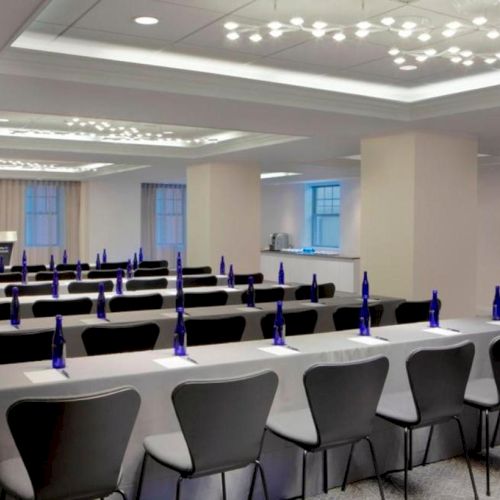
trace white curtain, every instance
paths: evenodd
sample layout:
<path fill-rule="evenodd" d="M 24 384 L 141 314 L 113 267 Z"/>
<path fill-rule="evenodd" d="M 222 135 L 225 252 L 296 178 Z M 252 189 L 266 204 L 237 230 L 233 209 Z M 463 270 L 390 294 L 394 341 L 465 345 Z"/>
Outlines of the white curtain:
<path fill-rule="evenodd" d="M 179 250 L 184 257 L 185 249 L 185 243 L 186 223 L 185 219 L 186 193 L 186 186 L 179 184 L 145 184 L 141 185 L 141 244 L 144 250 L 145 259 L 155 260 L 164 259 L 168 261 L 171 268 L 174 261 Z"/>
<path fill-rule="evenodd" d="M 69 261 L 76 261 L 80 256 L 80 218 L 81 214 L 80 189 L 80 182 L 61 181 L 0 180 L 0 231 L 9 230 L 17 231 L 18 240 L 14 247 L 11 264 L 20 264 L 22 251 L 26 249 L 29 264 L 47 264 L 52 253 L 57 263 L 61 262 L 64 249 L 68 252 Z M 50 218 L 37 215 L 40 202 L 33 199 L 41 200 L 47 193 L 58 192 L 56 204 L 47 203 L 58 212 L 58 224 L 50 222 Z M 42 247 L 36 244 L 41 240 L 45 243 Z"/>

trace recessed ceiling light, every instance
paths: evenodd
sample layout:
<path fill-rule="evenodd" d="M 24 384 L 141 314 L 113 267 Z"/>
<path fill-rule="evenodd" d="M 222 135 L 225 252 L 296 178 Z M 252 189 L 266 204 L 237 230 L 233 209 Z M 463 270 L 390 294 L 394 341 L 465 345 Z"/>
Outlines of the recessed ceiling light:
<path fill-rule="evenodd" d="M 277 38 L 281 36 L 282 36 L 283 32 L 281 30 L 275 29 L 273 31 L 272 29 L 269 33 L 273 38 Z"/>
<path fill-rule="evenodd" d="M 403 57 L 399 57 L 395 59 L 394 58 L 394 63 L 398 65 L 400 65 L 404 63 L 405 63 L 406 59 Z"/>
<path fill-rule="evenodd" d="M 432 37 L 429 33 L 421 33 L 418 37 L 419 40 L 423 42 L 425 42 L 429 41 Z"/>
<path fill-rule="evenodd" d="M 405 66 L 400 66 L 400 68 L 399 69 L 403 71 L 412 71 L 417 69 L 417 66 L 413 65 L 403 65 Z"/>
<path fill-rule="evenodd" d="M 455 56 L 450 59 L 451 61 L 452 62 L 456 64 L 460 63 L 462 60 L 462 58 L 458 56 Z"/>
<path fill-rule="evenodd" d="M 356 24 L 356 26 L 361 30 L 367 30 L 373 25 L 369 22 L 367 21 L 362 21 Z"/>
<path fill-rule="evenodd" d="M 239 33 L 235 31 L 230 31 L 232 32 L 227 33 L 226 37 L 230 40 L 234 41 L 235 40 L 239 39 L 240 37 Z"/>
<path fill-rule="evenodd" d="M 497 60 L 496 57 L 487 57 L 489 58 L 485 58 L 484 61 L 487 64 L 493 64 L 498 61 Z"/>
<path fill-rule="evenodd" d="M 460 55 L 464 57 L 465 58 L 466 58 L 470 57 L 473 53 L 472 51 L 468 50 L 464 50 L 460 52 Z"/>
<path fill-rule="evenodd" d="M 297 176 L 302 175 L 301 173 L 293 172 L 266 172 L 260 174 L 260 178 L 263 179 L 278 178 L 282 177 Z"/>
<path fill-rule="evenodd" d="M 313 29 L 312 32 L 311 32 L 314 37 L 319 38 L 323 37 L 326 33 L 327 32 L 323 29 Z"/>
<path fill-rule="evenodd" d="M 141 25 L 154 25 L 158 23 L 159 19 L 154 17 L 146 16 L 140 16 L 135 18 L 134 17 L 134 22 Z"/>
<path fill-rule="evenodd" d="M 381 19 L 381 24 L 385 25 L 386 26 L 390 26 L 394 24 L 395 23 L 395 19 L 391 17 L 385 17 Z"/>
<path fill-rule="evenodd" d="M 478 16 L 472 20 L 472 23 L 477 26 L 481 26 L 487 23 L 487 18 L 486 18 L 483 16 Z"/>
<path fill-rule="evenodd" d="M 340 42 L 344 41 L 346 39 L 346 35 L 342 32 L 336 32 L 332 37 L 335 41 Z"/>
<path fill-rule="evenodd" d="M 401 51 L 397 48 L 392 48 L 388 51 L 389 55 L 394 56 L 398 55 L 400 52 Z"/>
<path fill-rule="evenodd" d="M 263 37 L 258 33 L 254 33 L 249 36 L 250 41 L 255 42 L 253 43 L 257 43 L 261 41 L 262 41 Z"/>
<path fill-rule="evenodd" d="M 461 23 L 457 21 L 453 21 L 446 24 L 446 27 L 452 30 L 458 30 L 462 25 Z"/>
<path fill-rule="evenodd" d="M 268 27 L 272 30 L 278 30 L 282 27 L 282 23 L 277 21 L 273 21 L 268 24 Z"/>
<path fill-rule="evenodd" d="M 499 37 L 500 35 L 500 33 L 496 30 L 492 30 L 487 33 L 487 37 L 491 39 L 495 39 Z"/>
<path fill-rule="evenodd" d="M 415 22 L 411 21 L 407 21 L 403 23 L 402 26 L 405 30 L 412 30 L 416 28 L 417 26 L 417 24 Z"/>
<path fill-rule="evenodd" d="M 432 57 L 436 55 L 438 50 L 430 48 L 432 49 L 426 49 L 424 52 L 427 56 Z"/>
<path fill-rule="evenodd" d="M 468 66 L 470 66 L 474 64 L 474 61 L 470 59 L 466 59 L 468 60 L 463 61 L 463 65 Z"/>
<path fill-rule="evenodd" d="M 322 30 L 326 28 L 328 24 L 325 22 L 321 21 L 317 21 L 312 24 L 313 28 L 317 30 Z"/>
<path fill-rule="evenodd" d="M 398 33 L 401 38 L 408 38 L 412 36 L 413 32 L 414 31 L 403 29 L 401 31 L 400 29 Z"/>
<path fill-rule="evenodd" d="M 455 46 L 453 46 L 449 48 L 448 51 L 449 52 L 452 54 L 456 54 L 460 52 L 460 48 Z"/>
<path fill-rule="evenodd" d="M 7 118 L 0 118 L 0 122 L 8 122 L 11 121 Z"/>
<path fill-rule="evenodd" d="M 304 19 L 300 17 L 295 17 L 290 20 L 290 23 L 295 26 L 302 26 L 304 23 Z"/>
<path fill-rule="evenodd" d="M 238 28 L 239 26 L 239 24 L 235 22 L 229 21 L 231 22 L 227 22 L 224 24 L 224 28 L 228 30 L 234 30 Z"/>
<path fill-rule="evenodd" d="M 360 29 L 355 32 L 355 35 L 360 38 L 364 38 L 368 36 L 370 34 L 369 30 L 364 29 Z"/>
<path fill-rule="evenodd" d="M 426 55 L 419 54 L 421 55 L 418 55 L 414 58 L 419 62 L 425 62 L 428 58 L 428 56 Z"/>
<path fill-rule="evenodd" d="M 456 34 L 456 30 L 452 29 L 447 29 L 443 31 L 442 30 L 442 35 L 447 38 L 451 38 L 452 37 Z"/>

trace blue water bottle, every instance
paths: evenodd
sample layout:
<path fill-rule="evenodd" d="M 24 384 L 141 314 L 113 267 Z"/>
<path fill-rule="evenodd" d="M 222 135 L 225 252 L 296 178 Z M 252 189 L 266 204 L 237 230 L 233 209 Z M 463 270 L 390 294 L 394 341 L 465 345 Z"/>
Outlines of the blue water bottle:
<path fill-rule="evenodd" d="M 225 260 L 223 255 L 221 256 L 220 265 L 219 274 L 221 275 L 225 275 Z"/>
<path fill-rule="evenodd" d="M 248 278 L 247 299 L 247 307 L 251 307 L 251 308 L 255 307 L 255 297 L 254 280 L 253 276 L 249 276 Z"/>
<path fill-rule="evenodd" d="M 181 254 L 179 251 L 177 254 L 176 265 L 177 276 L 178 275 L 182 275 L 182 259 Z"/>
<path fill-rule="evenodd" d="M 359 334 L 362 336 L 370 336 L 370 313 L 368 303 L 368 297 L 364 296 L 362 300 L 362 305 L 360 310 L 359 327 Z"/>
<path fill-rule="evenodd" d="M 144 257 L 143 248 L 141 247 L 140 246 L 139 253 L 138 260 L 139 258 L 139 263 L 142 263 L 144 261 Z"/>
<path fill-rule="evenodd" d="M 22 265 L 21 273 L 22 275 L 22 282 L 23 284 L 27 284 L 28 280 L 28 267 L 26 262 L 25 261 Z"/>
<path fill-rule="evenodd" d="M 54 271 L 55 267 L 55 263 L 54 256 L 52 253 L 50 256 L 49 265 L 49 269 L 50 271 Z"/>
<path fill-rule="evenodd" d="M 273 332 L 273 344 L 275 345 L 282 346 L 286 345 L 285 334 L 285 322 L 283 312 L 283 305 L 282 301 L 277 301 L 277 309 L 274 323 L 273 327 L 274 331 Z"/>
<path fill-rule="evenodd" d="M 369 284 L 367 275 L 367 271 L 364 271 L 362 285 L 362 298 L 369 298 Z"/>
<path fill-rule="evenodd" d="M 76 277 L 77 281 L 81 281 L 82 279 L 82 269 L 81 262 L 82 261 L 78 260 L 76 266 Z"/>
<path fill-rule="evenodd" d="M 68 256 L 67 251 L 68 250 L 64 249 L 63 254 L 63 262 L 61 262 L 65 265 L 67 265 L 68 261 Z"/>
<path fill-rule="evenodd" d="M 319 301 L 319 291 L 317 281 L 317 276 L 315 272 L 313 275 L 312 283 L 310 291 L 310 297 L 311 303 L 318 303 Z"/>
<path fill-rule="evenodd" d="M 27 265 L 27 257 L 26 250 L 23 250 L 22 257 L 22 265 Z"/>
<path fill-rule="evenodd" d="M 175 330 L 174 341 L 174 356 L 186 356 L 186 333 L 184 321 L 182 312 L 178 312 L 177 317 L 177 322 Z"/>
<path fill-rule="evenodd" d="M 438 291 L 433 289 L 432 294 L 432 298 L 430 303 L 429 316 L 429 326 L 432 328 L 439 327 L 439 308 Z"/>
<path fill-rule="evenodd" d="M 56 299 L 59 298 L 59 279 L 58 272 L 56 269 L 53 273 L 52 287 L 51 292 L 52 290 L 52 297 Z"/>
<path fill-rule="evenodd" d="M 0 273 L 4 273 L 5 271 L 4 259 L 3 256 L 0 256 Z"/>
<path fill-rule="evenodd" d="M 284 262 L 280 262 L 278 276 L 278 284 L 281 285 L 285 285 L 285 275 L 283 263 Z"/>
<path fill-rule="evenodd" d="M 235 288 L 235 278 L 234 274 L 233 265 L 231 264 L 229 268 L 228 279 L 228 288 Z"/>
<path fill-rule="evenodd" d="M 102 254 L 102 263 L 107 263 L 107 252 L 105 248 L 104 247 Z"/>
<path fill-rule="evenodd" d="M 137 254 L 138 253 L 134 252 L 133 261 L 133 268 L 135 271 L 138 267 L 138 261 Z"/>
<path fill-rule="evenodd" d="M 127 279 L 131 279 L 133 275 L 132 270 L 132 264 L 130 259 L 128 259 L 127 264 L 127 269 L 126 271 L 127 275 Z"/>
<path fill-rule="evenodd" d="M 95 264 L 96 270 L 100 270 L 101 268 L 101 262 L 99 253 L 97 253 L 96 258 L 96 262 Z"/>
<path fill-rule="evenodd" d="M 117 272 L 116 283 L 115 292 L 116 290 L 116 295 L 123 295 L 123 273 L 122 269 L 118 269 Z"/>
<path fill-rule="evenodd" d="M 10 309 L 10 322 L 12 326 L 17 326 L 21 324 L 20 314 L 19 291 L 18 287 L 12 287 L 12 297 Z"/>
<path fill-rule="evenodd" d="M 176 289 L 175 308 L 177 313 L 183 313 L 184 311 L 184 299 L 183 284 L 183 280 L 182 275 L 178 275 L 177 279 L 176 280 Z"/>
<path fill-rule="evenodd" d="M 66 367 L 66 351 L 65 340 L 63 335 L 62 322 L 62 316 L 57 314 L 56 319 L 56 324 L 52 342 L 52 368 L 57 369 L 62 369 Z"/>
<path fill-rule="evenodd" d="M 496 321 L 500 321 L 500 286 L 497 285 L 495 288 L 495 292 L 493 304 L 492 309 L 492 320 Z"/>
<path fill-rule="evenodd" d="M 97 313 L 97 317 L 100 319 L 106 319 L 106 302 L 104 290 L 104 283 L 100 282 L 98 286 L 98 295 L 96 307 Z"/>

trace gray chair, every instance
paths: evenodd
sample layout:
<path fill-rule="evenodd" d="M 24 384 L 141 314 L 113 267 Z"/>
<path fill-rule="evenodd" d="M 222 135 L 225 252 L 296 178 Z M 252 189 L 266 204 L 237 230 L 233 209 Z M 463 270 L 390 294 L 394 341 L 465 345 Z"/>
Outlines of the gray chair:
<path fill-rule="evenodd" d="M 411 353 L 406 362 L 410 390 L 391 394 L 383 395 L 377 411 L 378 416 L 404 429 L 404 494 L 407 499 L 408 470 L 412 470 L 412 433 L 414 429 L 441 424 L 453 420 L 457 423 L 464 455 L 466 459 L 475 499 L 479 499 L 468 455 L 463 429 L 459 416 L 463 412 L 465 391 L 471 368 L 475 351 L 474 344 L 470 342 L 463 342 L 454 346 L 418 349 Z M 430 443 L 429 438 L 424 457 L 424 465 L 428 455 Z"/>
<path fill-rule="evenodd" d="M 399 324 L 404 324 L 428 321 L 431 301 L 429 300 L 422 301 L 406 301 L 400 304 L 395 310 L 396 322 Z M 438 298 L 439 311 L 441 307 L 441 302 Z"/>
<path fill-rule="evenodd" d="M 95 280 L 112 279 L 117 277 L 117 273 L 118 269 L 102 269 L 100 270 L 92 270 L 87 273 L 87 278 Z"/>
<path fill-rule="evenodd" d="M 248 281 L 249 277 L 253 277 L 254 281 L 254 284 L 259 284 L 263 283 L 264 277 L 263 273 L 258 272 L 260 273 L 240 274 L 236 274 L 234 275 L 235 285 L 244 285 L 248 284 Z"/>
<path fill-rule="evenodd" d="M 11 306 L 11 302 L 3 302 L 1 303 L 0 304 L 0 320 L 6 320 L 10 319 Z"/>
<path fill-rule="evenodd" d="M 244 332 L 246 324 L 246 319 L 242 316 L 229 316 L 231 317 L 208 318 L 190 318 L 185 321 L 186 333 L 186 341 L 188 346 L 207 345 L 240 341 Z"/>
<path fill-rule="evenodd" d="M 224 291 L 214 291 L 216 292 L 194 293 L 184 292 L 184 304 L 185 308 L 219 306 L 226 305 L 228 298 L 228 293 Z"/>
<path fill-rule="evenodd" d="M 70 294 L 75 293 L 98 293 L 99 289 L 99 284 L 102 283 L 104 284 L 104 292 L 112 292 L 114 287 L 113 281 L 109 280 L 100 281 L 78 281 L 72 282 L 68 284 L 68 291 Z"/>
<path fill-rule="evenodd" d="M 77 269 L 77 263 L 70 263 L 66 264 L 60 264 L 56 265 L 56 270 L 61 271 L 76 271 Z M 82 271 L 86 271 L 90 270 L 90 265 L 87 263 L 80 263 L 80 267 Z"/>
<path fill-rule="evenodd" d="M 32 306 L 33 317 L 54 317 L 58 315 L 66 316 L 71 315 L 81 315 L 90 314 L 93 304 L 91 298 L 80 298 L 76 299 L 71 299 L 39 300 L 35 301 Z"/>
<path fill-rule="evenodd" d="M 169 271 L 168 267 L 159 267 L 155 268 L 139 268 L 134 271 L 134 277 L 144 277 L 163 276 L 167 276 L 169 275 Z"/>
<path fill-rule="evenodd" d="M 161 309 L 163 305 L 163 298 L 160 293 L 153 294 L 132 296 L 120 295 L 122 296 L 113 296 L 109 301 L 109 308 L 110 312 L 118 312 L 142 310 L 150 310 Z"/>
<path fill-rule="evenodd" d="M 334 283 L 330 282 L 331 283 L 318 284 L 318 298 L 333 298 L 335 293 L 335 287 Z M 311 294 L 311 285 L 302 285 L 296 288 L 295 295 L 295 300 L 310 300 Z"/>
<path fill-rule="evenodd" d="M 52 281 L 54 274 L 52 271 L 41 271 L 35 274 L 35 281 Z M 72 280 L 76 279 L 76 271 L 58 271 L 58 276 L 59 280 Z"/>
<path fill-rule="evenodd" d="M 127 280 L 126 285 L 126 289 L 129 291 L 143 290 L 152 289 L 166 289 L 168 286 L 168 282 L 166 278 L 159 278 L 155 279 L 133 279 Z"/>
<path fill-rule="evenodd" d="M 465 395 L 465 404 L 471 406 L 479 411 L 478 440 L 476 448 L 479 453 L 482 449 L 482 434 L 483 420 L 484 418 L 485 432 L 486 476 L 486 493 L 489 497 L 491 493 L 490 482 L 490 454 L 489 447 L 493 448 L 495 445 L 500 419 L 500 415 L 497 419 L 497 422 L 492 440 L 490 441 L 489 418 L 490 412 L 495 411 L 500 409 L 500 399 L 499 395 L 500 381 L 500 336 L 490 342 L 489 353 L 493 374 L 493 378 L 482 378 L 470 381 L 467 387 Z"/>
<path fill-rule="evenodd" d="M 73 397 L 57 398 L 37 398 L 21 400 L 11 405 L 7 411 L 7 421 L 20 456 L 0 463 L 0 485 L 3 495 L 7 494 L 20 499 L 82 499 L 103 498 L 117 491 L 126 500 L 125 494 L 118 488 L 122 462 L 140 405 L 140 396 L 134 388 L 124 387 L 104 392 Z"/>
<path fill-rule="evenodd" d="M 128 265 L 128 261 L 122 261 L 120 262 L 111 262 L 101 263 L 101 270 L 111 270 L 115 271 L 115 275 L 118 269 L 126 270 Z"/>
<path fill-rule="evenodd" d="M 27 272 L 30 273 L 36 273 L 42 271 L 46 271 L 48 266 L 44 265 L 27 265 Z M 22 272 L 22 265 L 13 265 L 11 268 L 11 272 Z"/>
<path fill-rule="evenodd" d="M 194 287 L 215 286 L 217 285 L 217 277 L 213 275 L 208 276 L 187 276 L 183 277 L 183 284 L 184 288 Z"/>
<path fill-rule="evenodd" d="M 4 333 L 0 333 L 0 364 L 19 363 L 46 360 L 51 359 L 52 353 L 52 340 L 54 331 L 50 329 L 48 330 L 24 331 L 19 331 Z"/>
<path fill-rule="evenodd" d="M 162 268 L 160 267 L 167 268 L 168 266 L 168 261 L 166 260 L 144 260 L 138 264 L 138 268 L 144 269 L 157 268 Z"/>
<path fill-rule="evenodd" d="M 318 314 L 316 310 L 306 310 L 304 311 L 296 311 L 284 312 L 284 317 L 286 328 L 286 336 L 291 336 L 309 334 L 314 333 L 315 327 L 317 322 Z M 267 313 L 261 320 L 261 328 L 264 338 L 268 339 L 273 338 L 275 317 L 276 313 Z"/>
<path fill-rule="evenodd" d="M 278 287 L 274 287 L 270 288 L 258 288 L 254 289 L 255 295 L 255 303 L 275 302 L 284 300 L 284 288 Z M 248 292 L 244 291 L 241 298 L 243 304 L 247 303 L 248 296 Z"/>
<path fill-rule="evenodd" d="M 272 370 L 256 374 L 232 379 L 183 383 L 175 388 L 172 394 L 173 404 L 182 432 L 149 436 L 144 441 L 145 453 L 142 466 L 137 495 L 138 500 L 140 497 L 147 459 L 151 458 L 160 464 L 177 472 L 176 500 L 180 500 L 182 480 L 221 473 L 223 497 L 226 500 L 225 472 L 242 468 L 253 463 L 254 467 L 248 499 L 252 498 L 258 469 L 260 473 L 266 500 L 268 496 L 264 472 L 259 461 L 266 422 L 278 384 L 278 377 Z"/>
<path fill-rule="evenodd" d="M 0 273 L 0 282 L 3 283 L 10 283 L 21 282 L 22 280 L 22 273 L 18 272 L 8 272 L 6 273 Z"/>
<path fill-rule="evenodd" d="M 212 268 L 209 266 L 200 266 L 198 267 L 183 267 L 182 270 L 182 274 L 185 275 L 212 274 Z"/>
<path fill-rule="evenodd" d="M 327 449 L 350 445 L 350 453 L 343 481 L 342 490 L 346 487 L 350 465 L 355 445 L 364 439 L 368 443 L 381 497 L 385 498 L 379 474 L 374 447 L 369 437 L 371 433 L 376 411 L 386 378 L 389 366 L 388 358 L 381 356 L 376 356 L 365 360 L 334 364 L 321 364 L 311 367 L 305 372 L 303 380 L 309 405 L 308 409 L 291 411 L 270 416 L 267 427 L 275 435 L 300 447 L 303 451 L 301 499 L 306 499 L 306 476 L 307 456 L 314 452 L 323 452 L 323 489 L 326 494 L 328 490 L 328 478 Z"/>
<path fill-rule="evenodd" d="M 43 284 L 9 285 L 5 287 L 4 292 L 7 297 L 12 297 L 12 290 L 15 286 L 18 288 L 19 296 L 25 296 L 48 295 L 52 295 L 52 284 L 48 283 L 47 284 Z"/>
<path fill-rule="evenodd" d="M 333 314 L 333 321 L 336 331 L 350 330 L 359 328 L 361 305 L 359 306 L 347 306 L 339 307 Z M 370 322 L 371 327 L 378 327 L 380 325 L 384 310 L 383 304 L 373 304 L 368 307 L 369 310 Z"/>

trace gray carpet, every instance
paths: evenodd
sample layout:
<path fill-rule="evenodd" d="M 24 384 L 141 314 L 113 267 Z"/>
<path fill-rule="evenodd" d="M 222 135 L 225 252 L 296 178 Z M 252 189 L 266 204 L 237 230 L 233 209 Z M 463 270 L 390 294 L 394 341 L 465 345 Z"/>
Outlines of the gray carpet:
<path fill-rule="evenodd" d="M 409 498 L 413 500 L 444 500 L 473 499 L 472 489 L 465 460 L 461 457 L 431 464 L 424 467 L 417 467 L 409 472 Z M 349 484 L 344 493 L 338 488 L 330 490 L 327 495 L 323 494 L 310 498 L 310 500 L 365 500 L 380 499 L 377 481 L 371 479 Z M 497 448 L 491 458 L 491 497 L 486 497 L 486 485 L 484 460 L 477 457 L 472 457 L 472 467 L 480 499 L 500 499 L 500 455 Z M 403 473 L 396 473 L 387 476 L 382 480 L 386 499 L 396 499 L 401 500 L 403 496 Z"/>

